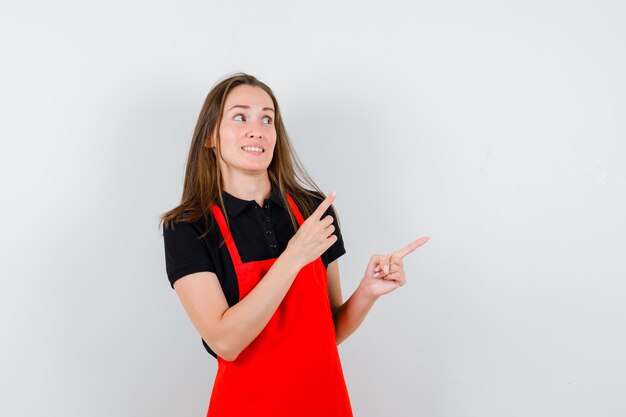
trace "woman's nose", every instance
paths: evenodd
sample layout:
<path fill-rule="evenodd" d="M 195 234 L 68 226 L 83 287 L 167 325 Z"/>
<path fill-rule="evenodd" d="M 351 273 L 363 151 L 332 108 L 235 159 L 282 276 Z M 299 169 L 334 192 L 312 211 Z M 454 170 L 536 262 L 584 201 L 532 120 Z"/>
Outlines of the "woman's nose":
<path fill-rule="evenodd" d="M 248 132 L 248 136 L 250 137 L 254 137 L 261 138 L 261 128 L 255 125 L 252 125 L 249 130 Z"/>

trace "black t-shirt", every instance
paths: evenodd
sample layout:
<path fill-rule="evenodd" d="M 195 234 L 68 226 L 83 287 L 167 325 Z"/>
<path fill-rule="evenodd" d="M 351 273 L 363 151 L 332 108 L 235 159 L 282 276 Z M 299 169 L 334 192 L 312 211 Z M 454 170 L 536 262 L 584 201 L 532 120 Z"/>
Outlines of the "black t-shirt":
<path fill-rule="evenodd" d="M 193 223 L 178 222 L 171 228 L 163 227 L 163 233 L 167 276 L 172 287 L 177 279 L 196 272 L 208 271 L 216 274 L 229 306 L 236 304 L 239 299 L 238 283 L 233 264 L 225 244 L 221 245 L 223 238 L 213 214 L 209 211 L 209 233 L 199 239 L 206 230 L 206 224 L 203 218 Z M 223 194 L 225 210 L 217 203 L 228 218 L 232 235 L 243 262 L 257 261 L 276 258 L 284 251 L 289 241 L 295 233 L 285 203 L 282 199 L 278 189 L 273 183 L 271 196 L 260 207 L 255 200 L 248 201 L 237 198 L 225 192 Z M 322 217 L 329 215 L 333 216 L 335 229 L 333 233 L 339 238 L 321 257 L 324 267 L 346 253 L 342 237 L 334 211 L 331 206 Z M 314 200 L 314 209 L 323 201 L 319 194 Z M 212 356 L 216 355 L 203 340 L 203 345 Z"/>

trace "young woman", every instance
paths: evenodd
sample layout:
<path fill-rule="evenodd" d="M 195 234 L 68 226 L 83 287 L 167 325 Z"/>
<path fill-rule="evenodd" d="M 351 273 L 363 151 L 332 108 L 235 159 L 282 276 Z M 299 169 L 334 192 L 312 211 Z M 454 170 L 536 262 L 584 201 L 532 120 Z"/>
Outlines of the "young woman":
<path fill-rule="evenodd" d="M 324 195 L 300 164 L 286 133 L 277 101 L 271 89 L 251 75 L 238 73 L 217 83 L 209 93 L 200 112 L 188 158 L 181 204 L 162 216 L 167 272 L 171 284 L 209 353 L 217 358 L 218 368 L 207 413 L 207 417 L 294 416 L 352 416 L 352 411 L 337 349 L 338 345 L 356 330 L 378 297 L 394 290 L 406 282 L 402 258 L 429 240 L 426 236 L 391 254 L 372 256 L 358 288 L 347 301 L 343 303 L 337 259 L 346 252 L 332 203 L 336 194 Z"/>

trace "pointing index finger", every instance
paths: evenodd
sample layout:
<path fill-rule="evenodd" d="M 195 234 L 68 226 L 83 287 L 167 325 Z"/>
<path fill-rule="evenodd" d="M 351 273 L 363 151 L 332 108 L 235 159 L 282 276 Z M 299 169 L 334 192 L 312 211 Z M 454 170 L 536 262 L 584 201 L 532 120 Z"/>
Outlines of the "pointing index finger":
<path fill-rule="evenodd" d="M 320 204 L 317 208 L 313 213 L 312 215 L 313 217 L 314 215 L 317 220 L 321 219 L 322 216 L 331 205 L 334 200 L 336 195 L 336 191 L 332 191 Z"/>
<path fill-rule="evenodd" d="M 419 247 L 426 243 L 429 239 L 429 237 L 425 236 L 424 236 L 410 243 L 396 253 L 402 258 L 409 254 Z"/>

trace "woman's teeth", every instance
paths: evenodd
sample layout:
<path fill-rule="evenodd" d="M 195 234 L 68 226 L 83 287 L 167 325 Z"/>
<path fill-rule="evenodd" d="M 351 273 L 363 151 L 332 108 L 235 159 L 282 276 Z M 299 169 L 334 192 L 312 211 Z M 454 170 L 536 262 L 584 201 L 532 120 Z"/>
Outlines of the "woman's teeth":
<path fill-rule="evenodd" d="M 243 150 L 250 151 L 260 152 L 264 152 L 265 151 L 261 148 L 255 147 L 242 147 Z"/>

